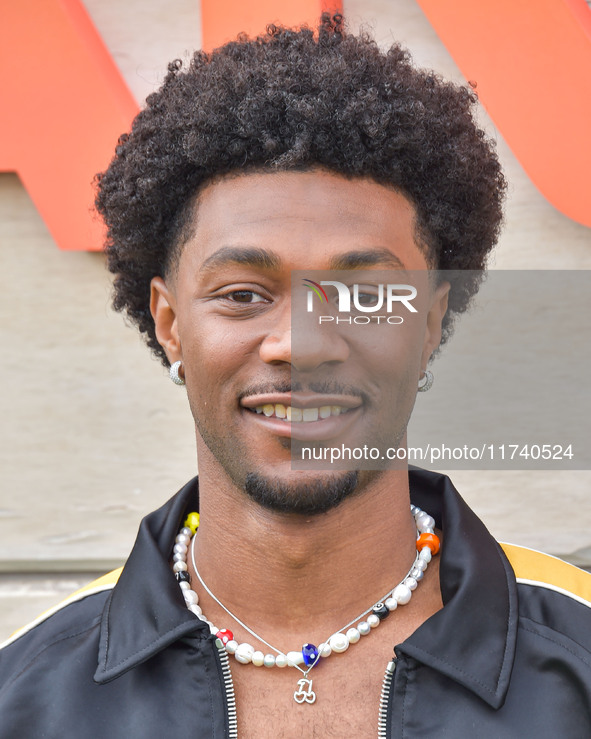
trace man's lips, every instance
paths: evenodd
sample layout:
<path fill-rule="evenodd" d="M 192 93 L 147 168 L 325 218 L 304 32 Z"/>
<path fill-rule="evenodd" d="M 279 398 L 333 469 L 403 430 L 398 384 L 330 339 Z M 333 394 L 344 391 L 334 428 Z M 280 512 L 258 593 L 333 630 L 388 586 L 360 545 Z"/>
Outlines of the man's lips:
<path fill-rule="evenodd" d="M 269 431 L 281 436 L 288 436 L 305 441 L 327 440 L 340 434 L 359 417 L 362 401 L 359 397 L 344 395 L 333 395 L 293 393 L 258 395 L 246 397 L 241 400 L 241 406 L 254 414 L 254 420 L 267 427 Z"/>

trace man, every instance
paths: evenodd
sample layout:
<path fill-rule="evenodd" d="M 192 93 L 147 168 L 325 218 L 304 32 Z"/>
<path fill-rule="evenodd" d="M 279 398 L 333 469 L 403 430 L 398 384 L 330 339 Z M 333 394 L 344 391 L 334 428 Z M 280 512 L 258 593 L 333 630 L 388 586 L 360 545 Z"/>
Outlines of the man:
<path fill-rule="evenodd" d="M 145 521 L 122 574 L 107 577 L 19 634 L 1 651 L 0 737 L 154 737 L 172 734 L 203 737 L 496 736 L 586 736 L 591 729 L 590 578 L 569 565 L 510 547 L 506 555 L 444 477 L 403 467 L 301 467 L 292 448 L 308 444 L 315 450 L 368 438 L 401 450 L 417 390 L 430 386 L 429 360 L 477 288 L 478 275 L 498 235 L 505 182 L 490 143 L 472 121 L 473 94 L 413 68 L 399 46 L 383 54 L 369 38 L 344 35 L 340 18 L 324 18 L 319 33 L 270 28 L 265 38 L 228 44 L 210 55 L 197 54 L 187 71 L 173 63 L 162 90 L 151 96 L 100 182 L 97 204 L 109 227 L 108 262 L 115 275 L 115 307 L 126 310 L 178 384 L 185 384 L 196 428 L 200 475 Z M 360 325 L 298 323 L 293 273 L 306 272 L 320 288 L 333 269 L 350 276 L 352 297 L 361 315 L 383 298 L 366 271 L 400 275 L 387 286 L 411 305 L 398 331 L 377 324 L 366 337 Z M 436 270 L 472 270 L 461 283 L 444 279 Z"/>

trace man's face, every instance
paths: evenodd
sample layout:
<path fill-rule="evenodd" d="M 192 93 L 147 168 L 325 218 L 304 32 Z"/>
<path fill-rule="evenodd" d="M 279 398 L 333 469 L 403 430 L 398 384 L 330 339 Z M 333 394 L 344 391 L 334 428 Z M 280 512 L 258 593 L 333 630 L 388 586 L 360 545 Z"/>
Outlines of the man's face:
<path fill-rule="evenodd" d="M 196 426 L 200 468 L 214 471 L 265 505 L 282 511 L 323 512 L 360 488 L 370 475 L 336 470 L 292 470 L 291 449 L 293 440 L 353 446 L 389 439 L 391 447 L 402 441 L 414 402 L 418 380 L 440 338 L 440 326 L 446 304 L 446 287 L 436 288 L 429 279 L 425 255 L 415 242 L 414 208 L 403 195 L 367 179 L 350 179 L 320 170 L 301 172 L 248 174 L 221 179 L 202 190 L 195 210 L 193 235 L 184 246 L 174 276 L 152 282 L 152 306 L 158 337 L 172 362 L 182 358 L 188 398 Z M 407 315 L 403 325 L 325 327 L 311 317 L 303 325 L 292 314 L 292 271 L 335 270 L 352 275 L 351 282 L 367 283 L 362 270 L 388 270 L 390 281 L 417 285 L 416 314 Z M 280 416 L 294 408 L 291 422 Z"/>

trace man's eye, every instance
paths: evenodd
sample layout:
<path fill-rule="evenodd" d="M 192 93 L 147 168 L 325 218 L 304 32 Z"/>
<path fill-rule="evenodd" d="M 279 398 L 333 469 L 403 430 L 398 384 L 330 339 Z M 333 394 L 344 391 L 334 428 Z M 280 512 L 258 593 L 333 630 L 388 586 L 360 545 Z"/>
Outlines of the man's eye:
<path fill-rule="evenodd" d="M 373 294 L 360 292 L 358 295 L 358 304 L 364 306 L 373 306 L 377 305 L 379 299 L 378 296 Z"/>
<path fill-rule="evenodd" d="M 249 303 L 265 302 L 265 298 L 264 298 L 259 294 L 253 291 L 249 290 L 237 290 L 229 293 L 225 296 L 233 302 L 244 303 L 251 304 Z"/>

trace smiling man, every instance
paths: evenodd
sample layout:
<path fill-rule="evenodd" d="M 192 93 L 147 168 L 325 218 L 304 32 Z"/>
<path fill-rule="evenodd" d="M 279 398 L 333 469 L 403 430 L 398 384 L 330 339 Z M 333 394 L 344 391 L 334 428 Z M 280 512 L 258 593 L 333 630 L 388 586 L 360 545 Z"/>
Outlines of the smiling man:
<path fill-rule="evenodd" d="M 392 442 L 401 441 L 416 395 L 417 381 L 439 343 L 449 284 L 445 281 L 431 290 L 427 276 L 427 256 L 415 242 L 415 211 L 405 196 L 366 177 L 349 179 L 315 166 L 310 171 L 244 174 L 225 177 L 203 189 L 194 205 L 194 226 L 168 278 L 153 278 L 151 306 L 157 338 L 170 364 L 181 360 L 191 410 L 196 423 L 203 507 L 209 485 L 216 508 L 227 490 L 229 506 L 239 490 L 271 510 L 304 514 L 324 513 L 363 486 L 353 473 L 293 471 L 290 439 L 308 442 L 323 440 L 355 446 L 356 439 L 369 440 L 380 429 Z M 391 348 L 383 353 L 384 326 L 340 333 L 327 326 L 299 325 L 302 320 L 292 316 L 292 274 L 299 269 L 324 270 L 348 266 L 349 272 L 366 278 L 393 265 L 423 277 L 415 320 L 391 331 Z M 368 343 L 375 334 L 381 336 L 379 362 L 372 363 Z M 203 541 L 211 518 L 204 514 L 199 540 Z M 320 411 L 330 408 L 330 416 L 320 419 Z"/>
<path fill-rule="evenodd" d="M 452 318 L 467 307 L 498 234 L 505 183 L 491 143 L 473 122 L 474 94 L 414 68 L 398 45 L 382 53 L 370 38 L 345 35 L 339 18 L 324 18 L 319 33 L 272 28 L 259 40 L 242 39 L 209 54 L 197 53 L 188 69 L 174 62 L 162 89 L 150 97 L 99 183 L 97 204 L 109 227 L 107 251 L 115 280 L 115 307 L 126 312 L 187 394 L 195 424 L 200 475 L 142 523 L 136 544 L 122 572 L 105 578 L 13 637 L 1 655 L 0 736 L 96 737 L 277 737 L 584 736 L 591 732 L 589 582 L 587 574 L 537 553 L 499 546 L 444 476 L 408 468 L 396 456 L 391 464 L 301 464 L 306 445 L 316 451 L 347 446 L 405 449 L 407 424 L 418 392 L 431 386 L 430 358 L 449 333 Z M 339 314 L 338 284 L 349 290 L 357 313 Z M 445 275 L 444 270 L 466 270 L 464 279 Z M 324 300 L 320 322 L 313 300 Z M 384 304 L 384 321 L 370 320 Z M 401 321 L 388 322 L 394 305 Z"/>

